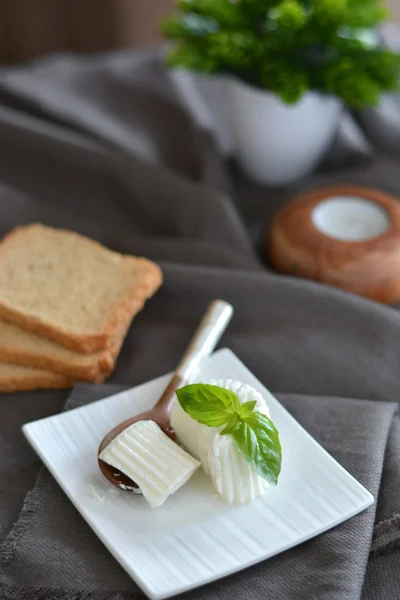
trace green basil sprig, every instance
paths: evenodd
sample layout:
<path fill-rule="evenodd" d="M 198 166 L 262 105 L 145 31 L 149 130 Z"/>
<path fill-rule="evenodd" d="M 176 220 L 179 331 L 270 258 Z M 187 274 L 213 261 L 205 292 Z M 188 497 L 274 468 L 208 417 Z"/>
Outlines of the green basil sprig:
<path fill-rule="evenodd" d="M 272 420 L 262 413 L 255 411 L 256 401 L 251 401 L 241 404 L 239 398 L 234 392 L 218 386 L 206 384 L 192 384 L 176 390 L 178 401 L 185 412 L 198 422 L 209 427 L 219 427 L 226 426 L 220 431 L 221 435 L 231 435 L 239 452 L 250 465 L 255 472 L 272 485 L 276 485 L 281 471 L 282 453 L 278 432 Z"/>

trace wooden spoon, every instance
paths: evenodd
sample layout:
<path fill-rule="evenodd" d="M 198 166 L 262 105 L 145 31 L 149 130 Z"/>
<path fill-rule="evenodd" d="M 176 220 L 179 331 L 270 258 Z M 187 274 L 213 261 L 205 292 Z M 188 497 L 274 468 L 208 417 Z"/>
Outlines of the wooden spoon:
<path fill-rule="evenodd" d="M 151 409 L 124 421 L 111 430 L 104 438 L 99 446 L 98 455 L 109 445 L 112 440 L 124 430 L 139 421 L 148 420 L 154 421 L 171 439 L 176 440 L 170 421 L 170 413 L 175 397 L 175 390 L 186 384 L 198 369 L 202 361 L 212 352 L 225 330 L 233 314 L 233 306 L 222 300 L 215 300 L 210 305 L 169 383 L 156 405 Z M 141 493 L 137 484 L 117 469 L 98 458 L 99 466 L 104 476 L 115 486 L 126 491 Z"/>

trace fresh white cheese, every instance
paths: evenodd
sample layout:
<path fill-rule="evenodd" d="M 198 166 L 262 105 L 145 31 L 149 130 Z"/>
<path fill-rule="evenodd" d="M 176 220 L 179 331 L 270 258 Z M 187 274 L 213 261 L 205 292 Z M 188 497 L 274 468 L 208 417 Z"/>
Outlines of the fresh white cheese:
<path fill-rule="evenodd" d="M 243 504 L 251 501 L 258 496 L 262 496 L 269 484 L 254 471 L 238 451 L 232 436 L 228 435 L 221 436 L 220 432 L 224 427 L 215 428 L 198 423 L 184 411 L 177 400 L 172 407 L 171 423 L 179 441 L 190 453 L 201 461 L 204 472 L 211 478 L 214 488 L 222 497 L 225 502 Z M 256 405 L 254 410 L 262 413 L 269 417 L 269 409 L 262 395 L 250 386 L 237 381 L 227 380 L 213 381 L 207 383 L 225 388 L 237 394 L 240 402 L 256 401 Z"/>
<path fill-rule="evenodd" d="M 100 454 L 100 459 L 121 471 L 137 484 L 146 500 L 152 508 L 162 505 L 168 497 L 185 484 L 201 464 L 191 456 L 165 434 L 154 421 L 139 421 L 126 429 L 113 440 Z"/>

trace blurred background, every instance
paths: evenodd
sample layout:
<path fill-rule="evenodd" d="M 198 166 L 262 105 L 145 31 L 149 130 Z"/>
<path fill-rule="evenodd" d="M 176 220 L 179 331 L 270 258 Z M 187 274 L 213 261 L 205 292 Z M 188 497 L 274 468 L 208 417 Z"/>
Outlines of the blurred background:
<path fill-rule="evenodd" d="M 169 14 L 173 7 L 173 0 L 0 0 L 0 63 L 17 63 L 49 52 L 67 50 L 87 53 L 134 47 L 155 42 L 160 39 L 158 24 L 161 18 Z M 400 0 L 387 0 L 392 13 L 392 21 L 400 21 Z"/>

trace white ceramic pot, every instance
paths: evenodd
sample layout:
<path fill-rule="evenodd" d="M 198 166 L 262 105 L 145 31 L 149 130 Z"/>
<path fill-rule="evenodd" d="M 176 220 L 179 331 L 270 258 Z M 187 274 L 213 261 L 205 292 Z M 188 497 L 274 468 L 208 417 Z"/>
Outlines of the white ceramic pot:
<path fill-rule="evenodd" d="M 228 100 L 231 132 L 235 156 L 248 176 L 259 183 L 274 186 L 284 185 L 296 180 L 313 170 L 328 148 L 338 128 L 342 105 L 340 101 L 334 97 L 308 91 L 296 105 L 285 105 L 276 95 L 250 86 L 238 80 L 231 80 L 228 85 Z"/>

